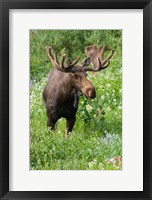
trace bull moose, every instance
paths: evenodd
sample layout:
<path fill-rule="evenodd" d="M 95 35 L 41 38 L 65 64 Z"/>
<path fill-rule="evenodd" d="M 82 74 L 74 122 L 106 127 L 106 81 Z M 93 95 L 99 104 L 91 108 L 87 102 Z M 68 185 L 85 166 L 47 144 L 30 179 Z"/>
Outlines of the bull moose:
<path fill-rule="evenodd" d="M 87 99 L 92 99 L 96 97 L 96 93 L 95 88 L 91 82 L 87 78 L 87 71 L 97 72 L 104 69 L 108 67 L 110 63 L 110 59 L 111 59 L 115 50 L 111 50 L 109 55 L 104 60 L 104 54 L 107 49 L 106 45 L 100 48 L 95 45 L 90 46 L 86 47 L 86 51 L 87 57 L 82 64 L 77 64 L 81 58 L 79 57 L 74 61 L 69 60 L 65 66 L 65 59 L 66 55 L 64 53 L 60 63 L 57 57 L 57 53 L 52 54 L 52 49 L 49 45 L 45 47 L 47 53 L 54 67 L 49 74 L 47 83 L 43 91 L 43 98 L 44 104 L 46 108 L 47 118 L 47 126 L 52 130 L 54 130 L 56 122 L 61 118 L 66 118 L 66 136 L 68 136 L 72 130 L 76 119 L 76 113 L 78 108 L 79 100 L 80 96 L 84 94 Z M 88 67 L 91 63 L 94 67 Z"/>

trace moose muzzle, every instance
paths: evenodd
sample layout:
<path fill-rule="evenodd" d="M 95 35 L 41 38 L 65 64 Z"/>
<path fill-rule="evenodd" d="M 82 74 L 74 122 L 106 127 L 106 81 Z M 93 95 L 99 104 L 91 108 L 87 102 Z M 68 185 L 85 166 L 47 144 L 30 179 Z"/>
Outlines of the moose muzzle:
<path fill-rule="evenodd" d="M 92 99 L 96 97 L 96 92 L 94 87 L 93 86 L 91 87 L 82 89 L 83 94 L 87 97 L 85 98 Z"/>

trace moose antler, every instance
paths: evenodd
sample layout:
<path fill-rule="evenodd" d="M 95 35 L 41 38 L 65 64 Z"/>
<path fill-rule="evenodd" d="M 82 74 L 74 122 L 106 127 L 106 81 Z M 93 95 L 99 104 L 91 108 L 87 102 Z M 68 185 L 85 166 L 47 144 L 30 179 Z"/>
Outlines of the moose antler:
<path fill-rule="evenodd" d="M 101 49 L 96 46 L 97 45 L 94 45 L 86 47 L 86 53 L 88 57 L 89 55 L 91 63 L 93 64 L 93 68 L 85 67 L 84 68 L 85 71 L 92 71 L 96 72 L 106 68 L 108 67 L 110 63 L 110 59 L 111 59 L 114 53 L 114 50 L 111 50 L 110 54 L 108 55 L 106 59 L 104 59 L 104 54 L 106 50 L 110 50 L 105 46 L 102 46 Z"/>
<path fill-rule="evenodd" d="M 71 71 L 73 67 L 77 64 L 80 59 L 80 57 L 79 57 L 74 61 L 69 63 L 68 66 L 65 66 L 64 63 L 66 55 L 65 54 L 63 55 L 61 61 L 61 65 L 59 62 L 57 57 L 57 53 L 55 51 L 54 57 L 52 53 L 52 48 L 50 46 L 46 46 L 45 49 L 48 55 L 48 56 L 50 59 L 54 67 L 55 67 L 59 70 L 63 72 L 67 72 L 67 73 Z"/>

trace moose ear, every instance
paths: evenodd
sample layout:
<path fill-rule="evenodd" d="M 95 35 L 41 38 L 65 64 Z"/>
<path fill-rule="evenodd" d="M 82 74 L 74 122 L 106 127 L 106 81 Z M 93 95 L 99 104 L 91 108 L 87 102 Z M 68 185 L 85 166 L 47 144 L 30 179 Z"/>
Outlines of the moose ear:
<path fill-rule="evenodd" d="M 90 57 L 87 57 L 84 61 L 82 65 L 82 67 L 89 66 L 91 61 Z"/>

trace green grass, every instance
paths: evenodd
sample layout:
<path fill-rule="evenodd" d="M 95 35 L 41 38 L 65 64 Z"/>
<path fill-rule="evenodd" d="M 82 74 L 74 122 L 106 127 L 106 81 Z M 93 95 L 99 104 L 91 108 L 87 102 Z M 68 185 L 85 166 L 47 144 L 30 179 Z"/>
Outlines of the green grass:
<path fill-rule="evenodd" d="M 46 115 L 45 108 L 42 101 L 42 92 L 47 80 L 46 80 L 45 76 L 42 77 L 42 73 L 47 74 L 49 70 L 48 67 L 51 64 L 44 50 L 44 45 L 53 45 L 59 48 L 54 41 L 58 41 L 61 36 L 58 30 L 58 37 L 49 42 L 50 37 L 46 36 L 53 34 L 51 31 L 35 31 L 35 36 L 31 35 L 31 39 L 30 43 L 31 53 L 30 61 L 31 65 L 31 80 L 34 76 L 34 82 L 30 88 L 30 135 L 31 139 L 30 148 L 30 169 L 33 170 L 118 170 L 122 168 L 120 163 L 117 159 L 121 159 L 122 155 L 122 84 L 121 61 L 121 32 L 117 36 L 117 32 L 107 31 L 94 31 L 88 33 L 80 31 L 81 37 L 76 38 L 77 41 L 86 39 L 81 44 L 80 50 L 84 49 L 85 45 L 95 44 L 94 40 L 96 37 L 97 44 L 99 43 L 101 34 L 105 36 L 104 44 L 106 43 L 115 49 L 115 53 L 108 68 L 95 74 L 95 76 L 88 72 L 88 79 L 92 82 L 96 89 L 97 96 L 95 99 L 89 100 L 82 96 L 80 99 L 79 108 L 77 114 L 77 119 L 71 136 L 65 139 L 65 119 L 60 119 L 57 124 L 56 130 L 50 133 L 48 131 L 46 124 Z M 80 54 L 79 53 L 73 47 L 72 54 Z M 74 32 L 70 31 L 69 34 L 73 36 Z M 70 41 L 75 44 L 76 41 Z M 63 34 L 61 39 L 63 40 Z"/>

